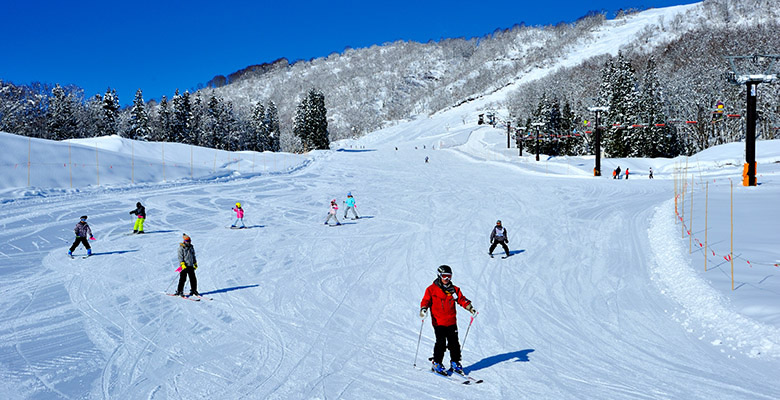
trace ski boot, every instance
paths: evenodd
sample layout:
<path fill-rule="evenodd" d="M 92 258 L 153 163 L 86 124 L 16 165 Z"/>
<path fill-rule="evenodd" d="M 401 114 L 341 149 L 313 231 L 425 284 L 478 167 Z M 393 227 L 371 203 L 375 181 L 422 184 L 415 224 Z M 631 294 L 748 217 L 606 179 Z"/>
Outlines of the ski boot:
<path fill-rule="evenodd" d="M 138 232 L 139 231 L 135 230 L 134 229 L 133 234 L 137 234 Z"/>
<path fill-rule="evenodd" d="M 460 375 L 464 375 L 464 372 L 461 363 L 456 361 L 451 361 L 451 368 L 454 373 L 456 373 Z"/>
<path fill-rule="evenodd" d="M 338 226 L 343 225 L 340 223 L 335 224 Z"/>
<path fill-rule="evenodd" d="M 93 250 L 89 249 L 87 251 L 87 256 L 92 256 L 92 251 Z"/>
<path fill-rule="evenodd" d="M 447 373 L 442 364 L 434 361 L 431 368 L 433 372 L 442 375 L 447 376 Z"/>
<path fill-rule="evenodd" d="M 68 256 L 73 257 L 72 252 L 73 251 L 68 251 Z"/>
<path fill-rule="evenodd" d="M 178 291 L 174 293 L 174 296 L 179 296 L 184 297 L 184 295 L 182 291 Z"/>
<path fill-rule="evenodd" d="M 200 294 L 196 291 L 191 291 L 189 295 L 190 296 L 200 296 Z"/>

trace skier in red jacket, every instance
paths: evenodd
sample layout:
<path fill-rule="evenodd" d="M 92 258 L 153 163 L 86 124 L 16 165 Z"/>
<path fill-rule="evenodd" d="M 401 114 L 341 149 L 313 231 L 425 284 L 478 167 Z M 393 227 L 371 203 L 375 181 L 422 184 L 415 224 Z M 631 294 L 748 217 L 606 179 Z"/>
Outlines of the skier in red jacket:
<path fill-rule="evenodd" d="M 458 335 L 455 303 L 460 305 L 473 314 L 477 314 L 471 303 L 451 281 L 452 271 L 448 265 L 441 265 L 438 269 L 438 277 L 426 290 L 421 303 L 420 317 L 424 319 L 430 309 L 436 340 L 434 349 L 432 370 L 438 374 L 448 375 L 442 364 L 445 350 L 449 348 L 452 370 L 457 373 L 462 374 L 461 357 L 461 350 Z"/>

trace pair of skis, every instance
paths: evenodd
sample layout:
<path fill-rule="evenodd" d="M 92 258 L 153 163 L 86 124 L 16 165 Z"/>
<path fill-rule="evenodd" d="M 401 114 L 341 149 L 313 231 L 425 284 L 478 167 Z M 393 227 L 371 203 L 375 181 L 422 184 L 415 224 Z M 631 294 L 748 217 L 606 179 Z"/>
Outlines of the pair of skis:
<path fill-rule="evenodd" d="M 174 297 L 179 297 L 187 300 L 194 301 L 208 300 L 209 301 L 213 300 L 213 298 L 201 296 L 202 295 L 179 295 L 171 293 L 165 293 L 166 295 Z"/>
<path fill-rule="evenodd" d="M 511 256 L 511 255 L 509 256 L 501 256 L 501 259 L 505 259 Z M 491 258 L 494 258 L 494 255 L 493 254 L 489 254 Z"/>
<path fill-rule="evenodd" d="M 447 370 L 445 374 L 438 373 L 431 368 L 429 372 L 444 379 L 446 379 L 454 383 L 458 384 L 471 385 L 480 384 L 484 382 L 482 379 L 477 379 L 468 375 L 464 373 L 456 373 L 451 369 Z"/>
<path fill-rule="evenodd" d="M 80 257 L 83 259 L 85 259 L 90 257 L 93 255 L 85 255 Z M 75 259 L 75 257 L 73 255 L 69 255 L 69 256 L 71 259 Z"/>

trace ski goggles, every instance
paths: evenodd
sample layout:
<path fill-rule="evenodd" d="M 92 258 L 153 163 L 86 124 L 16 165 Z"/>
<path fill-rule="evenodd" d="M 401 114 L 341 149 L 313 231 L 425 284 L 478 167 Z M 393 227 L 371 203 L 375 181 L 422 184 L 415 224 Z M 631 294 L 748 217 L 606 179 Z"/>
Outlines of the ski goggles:
<path fill-rule="evenodd" d="M 441 274 L 439 275 L 441 279 L 447 279 L 447 280 L 451 279 L 452 275 L 453 274 Z"/>

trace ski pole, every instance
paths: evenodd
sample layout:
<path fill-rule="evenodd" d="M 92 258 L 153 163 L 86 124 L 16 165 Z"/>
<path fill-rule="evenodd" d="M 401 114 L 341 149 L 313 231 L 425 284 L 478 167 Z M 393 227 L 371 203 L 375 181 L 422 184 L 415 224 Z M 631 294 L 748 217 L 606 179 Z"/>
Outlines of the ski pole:
<path fill-rule="evenodd" d="M 466 332 L 464 336 L 463 343 L 461 346 L 461 352 L 465 346 L 466 340 L 467 339 L 470 328 L 475 318 L 479 313 L 478 311 L 477 313 L 472 316 L 468 327 Z"/>
<path fill-rule="evenodd" d="M 173 283 L 177 281 L 178 275 L 166 288 L 165 292 L 167 293 L 171 285 L 173 285 Z"/>
<path fill-rule="evenodd" d="M 421 335 L 424 323 L 425 318 L 424 317 L 421 321 L 421 326 L 420 331 L 418 337 L 417 349 L 415 354 L 415 358 L 413 366 L 416 367 L 416 362 L 418 354 L 420 342 L 421 340 Z"/>

